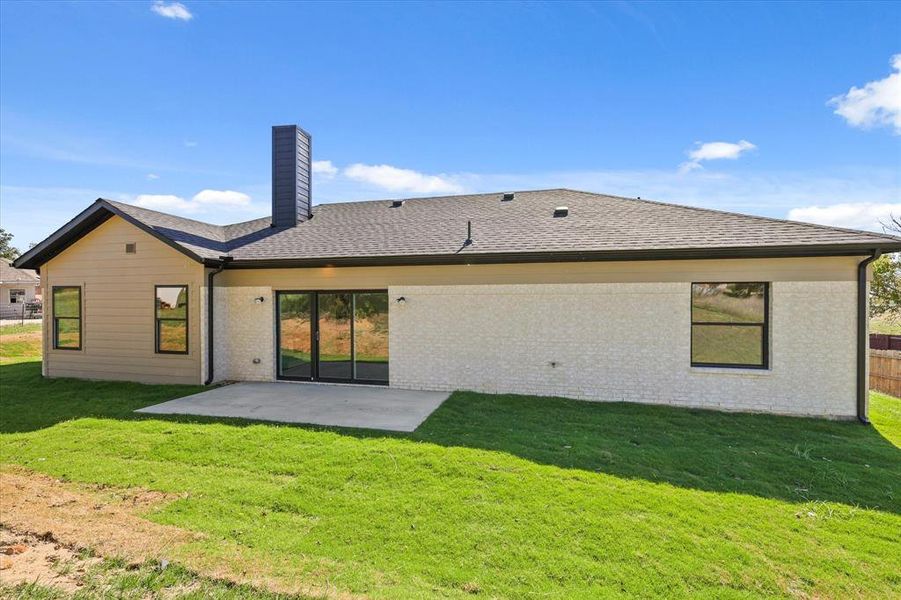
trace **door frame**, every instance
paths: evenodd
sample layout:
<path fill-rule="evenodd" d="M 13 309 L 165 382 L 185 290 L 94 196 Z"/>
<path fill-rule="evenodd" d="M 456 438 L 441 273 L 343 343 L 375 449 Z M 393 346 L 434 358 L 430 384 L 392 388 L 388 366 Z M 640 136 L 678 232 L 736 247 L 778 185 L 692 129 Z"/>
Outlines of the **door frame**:
<path fill-rule="evenodd" d="M 288 381 L 306 381 L 353 384 L 374 385 L 389 385 L 389 381 L 362 379 L 356 378 L 355 357 L 355 301 L 352 297 L 352 306 L 350 324 L 352 374 L 350 379 L 327 378 L 319 377 L 319 294 L 346 294 L 381 293 L 388 294 L 388 289 L 337 289 L 295 290 L 275 290 L 275 300 L 274 305 L 276 337 L 275 357 L 276 379 Z M 306 294 L 311 295 L 310 308 L 311 312 L 310 329 L 311 351 L 311 377 L 303 377 L 285 376 L 281 374 L 281 338 L 280 297 L 284 294 Z M 388 366 L 390 372 L 390 347 Z"/>

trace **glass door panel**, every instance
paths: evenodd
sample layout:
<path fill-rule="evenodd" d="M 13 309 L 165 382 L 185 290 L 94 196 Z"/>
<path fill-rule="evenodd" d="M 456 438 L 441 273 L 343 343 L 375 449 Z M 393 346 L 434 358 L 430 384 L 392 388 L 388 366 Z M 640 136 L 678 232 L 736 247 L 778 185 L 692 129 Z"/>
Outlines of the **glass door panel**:
<path fill-rule="evenodd" d="M 349 380 L 353 378 L 352 347 L 352 307 L 353 295 L 349 293 L 319 293 L 318 298 L 318 378 L 323 379 Z"/>
<path fill-rule="evenodd" d="M 279 327 L 279 353 L 278 376 L 288 378 L 312 378 L 312 294 L 306 293 L 279 293 L 278 297 Z"/>
<path fill-rule="evenodd" d="M 388 383 L 388 298 L 385 292 L 354 293 L 354 379 L 358 380 Z"/>

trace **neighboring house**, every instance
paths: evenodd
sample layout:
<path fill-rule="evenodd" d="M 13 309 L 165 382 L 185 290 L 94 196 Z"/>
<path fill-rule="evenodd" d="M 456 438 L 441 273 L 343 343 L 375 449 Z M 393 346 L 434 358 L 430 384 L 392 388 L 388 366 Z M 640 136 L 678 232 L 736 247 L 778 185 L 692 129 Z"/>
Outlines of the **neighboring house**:
<path fill-rule="evenodd" d="M 273 128 L 273 216 L 222 227 L 101 199 L 15 262 L 20 267 L 39 268 L 47 291 L 44 375 L 166 383 L 293 380 L 378 383 L 404 388 L 551 395 L 598 401 L 623 401 L 866 420 L 867 263 L 880 252 L 901 251 L 901 239 L 892 236 L 562 189 L 396 200 L 311 205 L 309 136 L 294 125 Z"/>
<path fill-rule="evenodd" d="M 41 299 L 40 278 L 34 270 L 17 268 L 12 265 L 10 260 L 0 257 L 0 319 L 22 318 L 23 312 L 30 317 L 34 311 L 34 302 Z"/>

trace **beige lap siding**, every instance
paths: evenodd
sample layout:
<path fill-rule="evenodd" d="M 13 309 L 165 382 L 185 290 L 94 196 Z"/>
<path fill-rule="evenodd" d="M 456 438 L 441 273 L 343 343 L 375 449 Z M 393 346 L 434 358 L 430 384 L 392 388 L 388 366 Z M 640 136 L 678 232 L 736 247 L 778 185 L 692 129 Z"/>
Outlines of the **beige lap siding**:
<path fill-rule="evenodd" d="M 202 382 L 201 301 L 204 269 L 200 264 L 118 217 L 113 217 L 41 267 L 45 306 L 47 310 L 44 332 L 44 374 L 50 377 L 129 380 L 150 383 L 176 383 L 197 384 Z M 189 353 L 185 355 L 155 354 L 155 285 L 189 285 Z M 82 350 L 57 350 L 52 347 L 52 286 L 76 285 L 82 288 Z M 125 243 L 136 243 L 136 254 L 125 254 Z"/>
<path fill-rule="evenodd" d="M 446 390 L 464 389 L 485 392 L 560 396 L 597 401 L 626 401 L 719 409 L 852 418 L 855 413 L 855 327 L 856 285 L 850 281 L 773 282 L 771 293 L 771 369 L 767 371 L 691 368 L 690 363 L 690 281 L 662 283 L 425 286 L 397 286 L 389 288 L 390 299 L 405 296 L 405 304 L 390 303 L 391 385 L 403 388 Z"/>

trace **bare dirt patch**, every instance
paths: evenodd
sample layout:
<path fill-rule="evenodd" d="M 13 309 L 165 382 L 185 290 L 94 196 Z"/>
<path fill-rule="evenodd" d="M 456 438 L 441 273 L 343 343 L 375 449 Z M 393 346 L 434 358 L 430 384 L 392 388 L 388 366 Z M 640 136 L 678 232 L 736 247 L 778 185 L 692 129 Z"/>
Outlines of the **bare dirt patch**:
<path fill-rule="evenodd" d="M 2 523 L 16 531 L 29 531 L 42 535 L 47 534 L 62 543 L 76 547 L 88 547 L 106 556 L 121 556 L 137 562 L 162 558 L 168 549 L 197 540 L 202 536 L 175 527 L 155 524 L 133 513 L 176 499 L 157 492 L 77 488 L 46 476 L 17 470 L 4 470 L 0 475 L 0 488 L 2 492 Z"/>
<path fill-rule="evenodd" d="M 91 554 L 63 544 L 49 536 L 37 536 L 33 534 L 17 532 L 0 525 L 0 582 L 6 586 L 14 586 L 23 583 L 31 583 L 58 588 L 67 592 L 73 592 L 83 585 L 83 577 L 89 568 L 101 560 Z"/>
<path fill-rule="evenodd" d="M 240 584 L 279 594 L 301 594 L 305 597 L 361 598 L 328 585 L 311 584 L 282 562 L 262 559 L 233 542 L 218 542 L 213 556 L 201 550 L 206 536 L 171 526 L 154 523 L 139 516 L 182 496 L 134 488 L 126 489 L 74 484 L 16 467 L 4 466 L 0 471 L 0 564 L 0 583 L 5 586 L 34 581 L 70 591 L 81 586 L 85 570 L 103 558 L 123 558 L 132 569 L 147 563 L 168 563 L 170 557 L 203 577 Z M 23 553 L 7 555 L 2 553 L 2 548 L 26 547 Z"/>
<path fill-rule="evenodd" d="M 40 330 L 35 332 L 14 333 L 10 334 L 4 333 L 0 335 L 1 340 L 6 343 L 15 342 L 28 342 L 41 343 L 41 334 Z"/>

